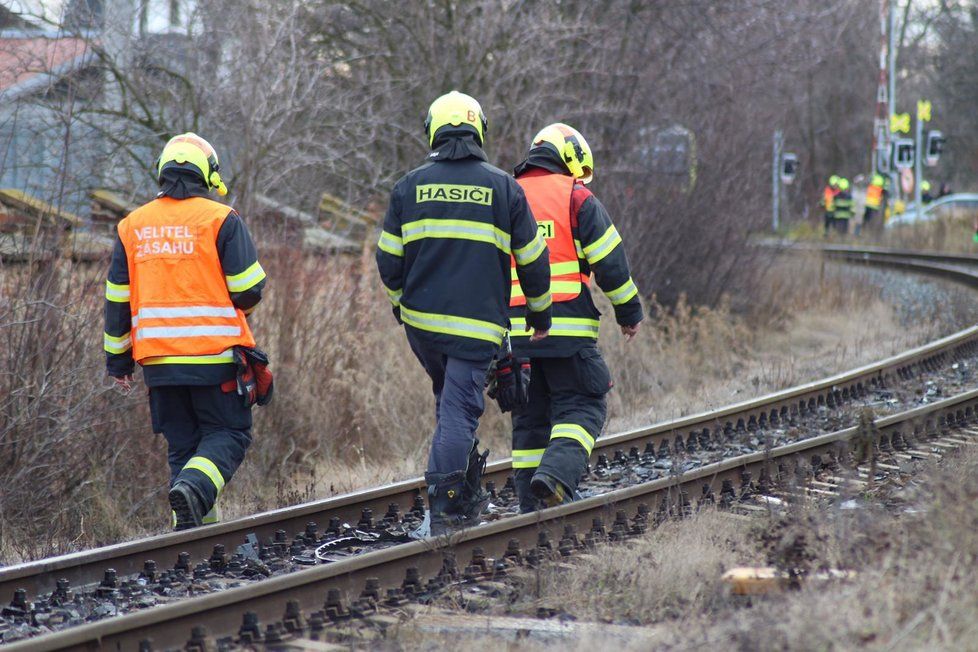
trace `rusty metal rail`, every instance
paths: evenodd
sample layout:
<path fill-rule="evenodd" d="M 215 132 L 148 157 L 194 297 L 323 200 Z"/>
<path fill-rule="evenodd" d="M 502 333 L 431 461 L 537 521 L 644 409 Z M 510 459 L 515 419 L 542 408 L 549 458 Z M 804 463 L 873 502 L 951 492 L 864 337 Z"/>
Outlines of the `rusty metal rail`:
<path fill-rule="evenodd" d="M 263 618 L 280 617 L 285 596 L 299 600 L 305 608 L 322 603 L 325 584 L 357 595 L 366 576 L 381 578 L 389 586 L 400 585 L 406 564 L 416 567 L 426 577 L 437 572 L 443 563 L 440 544 L 419 541 L 229 591 L 129 615 L 35 639 L 27 643 L 44 650 L 77 645 L 120 645 L 123 650 L 138 642 L 132 629 L 148 628 L 139 639 L 149 636 L 159 645 L 181 645 L 188 639 L 189 625 L 206 621 L 213 631 L 233 632 L 240 623 L 241 605 L 257 598 L 269 604 L 258 615 Z M 414 479 L 260 514 L 194 530 L 163 535 L 0 569 L 0 599 L 24 587 L 30 596 L 52 590 L 58 578 L 68 578 L 74 586 L 97 582 L 107 567 L 115 568 L 120 575 L 138 573 L 147 558 L 166 564 L 184 550 L 196 558 L 206 557 L 218 542 L 232 549 L 251 533 L 265 541 L 277 531 L 298 532 L 310 521 L 324 522 L 331 516 L 355 521 L 365 507 L 381 514 L 392 502 L 408 509 L 419 497 L 424 481 Z M 773 423 L 821 405 L 833 405 L 869 388 L 913 375 L 917 369 L 931 369 L 978 350 L 978 327 L 973 327 L 893 357 L 848 372 L 727 407 L 599 439 L 595 447 L 597 455 L 632 446 L 672 444 L 678 446 L 703 437 Z M 599 496 L 540 514 L 518 516 L 464 532 L 452 544 L 458 558 L 466 557 L 476 547 L 485 547 L 494 536 L 520 539 L 524 547 L 537 539 L 536 529 L 545 523 L 575 524 L 589 527 L 596 515 L 637 508 L 638 503 L 668 505 L 682 488 L 734 478 L 757 461 L 757 453 L 703 467 L 674 479 L 665 479 Z M 978 273 L 947 261 L 925 260 L 901 253 L 862 250 L 842 251 L 827 251 L 830 256 L 945 276 L 970 285 L 978 285 Z M 778 455 L 815 454 L 820 448 L 852 437 L 848 430 L 786 446 Z M 509 459 L 490 464 L 486 480 L 502 485 L 510 471 Z M 955 408 L 954 419 L 970 415 L 975 397 L 968 394 Z M 884 428 L 896 418 L 891 416 L 878 422 Z M 176 638 L 164 636 L 171 627 Z"/>
<path fill-rule="evenodd" d="M 458 565 L 475 567 L 478 576 L 496 567 L 496 561 L 515 555 L 542 554 L 569 540 L 573 548 L 580 549 L 580 532 L 626 537 L 640 531 L 657 515 L 673 515 L 695 509 L 702 503 L 715 503 L 717 495 L 755 492 L 757 483 L 791 482 L 802 471 L 827 463 L 845 467 L 863 443 L 865 433 L 854 427 L 768 450 L 731 458 L 672 477 L 658 479 L 541 512 L 517 516 L 466 530 L 450 538 L 413 542 L 234 589 L 91 624 L 8 646 L 9 650 L 108 649 L 137 649 L 151 641 L 153 650 L 181 647 L 190 639 L 194 628 L 203 625 L 215 637 L 231 637 L 239 630 L 244 612 L 253 612 L 262 623 L 283 621 L 290 600 L 304 612 L 321 611 L 341 617 L 351 604 L 345 597 L 379 604 L 390 589 L 400 593 L 437 576 L 458 580 Z M 978 389 L 936 403 L 876 420 L 875 446 L 889 446 L 890 441 L 924 445 L 944 429 L 971 424 L 978 413 Z"/>

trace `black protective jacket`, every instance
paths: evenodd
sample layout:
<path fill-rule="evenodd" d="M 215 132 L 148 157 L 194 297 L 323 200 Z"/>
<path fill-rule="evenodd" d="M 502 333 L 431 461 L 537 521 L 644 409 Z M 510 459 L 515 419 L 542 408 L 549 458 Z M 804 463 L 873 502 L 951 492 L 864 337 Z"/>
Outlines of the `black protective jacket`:
<path fill-rule="evenodd" d="M 520 311 L 534 328 L 546 329 L 550 326 L 549 256 L 519 185 L 506 173 L 488 164 L 484 153 L 472 136 L 456 133 L 438 139 L 426 163 L 401 178 L 393 187 L 376 254 L 377 267 L 397 317 L 423 344 L 448 356 L 471 360 L 483 360 L 493 357 L 509 324 L 510 256 L 516 257 L 518 278 L 534 308 Z"/>
<path fill-rule="evenodd" d="M 612 302 L 617 324 L 624 326 L 637 325 L 644 317 L 639 292 L 631 277 L 628 260 L 620 237 L 603 205 L 584 185 L 578 183 L 574 185 L 572 205 L 578 207 L 575 239 L 579 242 L 578 253 L 582 274 L 593 274 L 593 280 Z M 568 357 L 582 349 L 597 345 L 596 329 L 601 313 L 594 304 L 589 287 L 584 285 L 580 294 L 574 299 L 553 304 L 551 336 L 532 344 L 527 337 L 513 337 L 514 349 L 521 357 Z M 541 155 L 530 157 L 514 169 L 518 178 L 525 174 L 539 174 L 543 172 L 568 174 L 563 166 Z M 595 332 L 590 337 L 580 330 L 582 321 L 593 322 Z M 511 308 L 511 317 L 514 321 L 514 333 L 520 330 L 519 309 Z"/>

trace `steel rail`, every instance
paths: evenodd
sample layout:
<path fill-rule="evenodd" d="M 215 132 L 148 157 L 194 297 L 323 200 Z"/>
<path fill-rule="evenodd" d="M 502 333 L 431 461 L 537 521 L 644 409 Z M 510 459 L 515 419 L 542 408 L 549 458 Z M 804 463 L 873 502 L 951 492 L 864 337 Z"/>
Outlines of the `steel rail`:
<path fill-rule="evenodd" d="M 302 530 L 309 521 L 324 523 L 332 516 L 355 523 L 365 508 L 379 514 L 385 512 L 390 503 L 398 503 L 402 511 L 410 507 L 424 486 L 422 478 L 408 480 L 262 513 L 184 532 L 170 533 L 12 566 L 0 570 L 0 599 L 10 596 L 16 588 L 26 589 L 29 598 L 53 590 L 58 579 L 66 578 L 76 587 L 98 582 L 106 568 L 113 568 L 122 576 L 138 573 L 148 558 L 167 566 L 181 552 L 189 552 L 193 558 L 206 558 L 216 544 L 223 544 L 232 551 L 250 533 L 264 540 L 271 538 L 278 529 L 293 533 Z M 972 353 L 978 348 L 978 327 L 972 327 L 881 361 L 823 379 L 714 410 L 600 438 L 595 445 L 596 454 L 609 454 L 618 449 L 649 444 L 660 446 L 666 441 L 679 447 L 705 433 L 721 430 L 752 428 L 794 413 L 858 395 L 869 387 L 889 384 L 893 379 L 910 376 L 919 368 L 931 369 L 956 356 Z M 940 264 L 878 255 L 878 251 L 855 250 L 829 253 L 849 259 L 942 275 L 957 281 L 978 286 L 978 273 Z M 485 479 L 501 486 L 511 472 L 511 460 L 505 459 L 489 464 Z"/>
<path fill-rule="evenodd" d="M 409 543 L 230 590 L 102 621 L 6 646 L 12 652 L 21 650 L 102 649 L 137 649 L 148 640 L 154 649 L 181 647 L 190 639 L 192 628 L 203 625 L 216 637 L 234 636 L 246 611 L 254 612 L 262 623 L 281 621 L 288 601 L 296 601 L 305 613 L 322 609 L 330 601 L 329 590 L 337 590 L 349 598 L 368 592 L 377 597 L 383 590 L 401 588 L 409 577 L 432 578 L 452 566 L 469 558 L 500 560 L 517 547 L 522 554 L 567 536 L 569 525 L 575 534 L 587 531 L 597 519 L 628 523 L 644 522 L 655 513 L 673 514 L 696 508 L 688 496 L 713 496 L 722 491 L 725 483 L 739 483 L 741 493 L 751 489 L 755 470 L 790 482 L 797 469 L 811 468 L 814 455 L 845 462 L 851 456 L 853 442 L 858 445 L 865 434 L 853 427 L 771 449 L 730 458 L 677 475 L 635 485 L 545 511 L 513 517 L 463 531 L 453 536 Z M 899 433 L 902 441 L 935 437 L 941 429 L 970 423 L 978 413 L 978 390 L 972 390 L 934 403 L 875 420 L 874 445 Z"/>

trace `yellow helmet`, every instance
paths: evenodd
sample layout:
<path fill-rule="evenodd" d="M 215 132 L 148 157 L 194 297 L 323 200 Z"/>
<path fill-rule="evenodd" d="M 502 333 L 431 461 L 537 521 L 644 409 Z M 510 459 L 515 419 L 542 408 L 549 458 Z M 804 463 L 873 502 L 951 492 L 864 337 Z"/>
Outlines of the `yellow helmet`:
<path fill-rule="evenodd" d="M 835 187 L 833 186 L 838 186 L 839 180 L 840 182 L 840 177 L 837 175 L 832 174 L 829 178 L 829 185 Z"/>
<path fill-rule="evenodd" d="M 843 191 L 847 191 L 850 187 L 850 183 L 848 179 L 840 177 L 838 181 L 838 185 L 839 189 Z"/>
<path fill-rule="evenodd" d="M 554 123 L 545 127 L 534 137 L 530 147 L 530 151 L 539 148 L 545 148 L 556 154 L 575 178 L 586 184 L 592 180 L 594 165 L 591 149 L 581 133 L 568 125 L 561 123 Z"/>
<path fill-rule="evenodd" d="M 879 174 L 873 174 L 871 185 L 883 187 L 885 182 L 883 176 Z"/>
<path fill-rule="evenodd" d="M 923 180 L 920 185 L 922 191 L 926 192 L 931 190 L 931 185 L 929 181 L 925 180 Z"/>
<path fill-rule="evenodd" d="M 171 138 L 164 148 L 157 162 L 157 180 L 159 181 L 163 171 L 168 168 L 188 169 L 199 174 L 208 189 L 216 189 L 219 195 L 223 196 L 227 195 L 228 191 L 219 174 L 219 161 L 215 150 L 206 140 L 191 132 L 187 132 Z"/>
<path fill-rule="evenodd" d="M 429 146 L 433 145 L 436 133 L 442 128 L 450 125 L 456 127 L 467 125 L 475 131 L 479 145 L 483 145 L 488 126 L 486 118 L 478 101 L 466 94 L 454 90 L 439 97 L 430 105 L 424 126 L 429 142 Z"/>

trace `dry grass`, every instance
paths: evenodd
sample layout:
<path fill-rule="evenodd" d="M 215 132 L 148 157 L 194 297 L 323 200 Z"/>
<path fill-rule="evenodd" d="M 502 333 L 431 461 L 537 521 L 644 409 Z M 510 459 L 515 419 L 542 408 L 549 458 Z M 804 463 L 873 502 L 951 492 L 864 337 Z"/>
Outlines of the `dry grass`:
<path fill-rule="evenodd" d="M 944 251 L 956 253 L 978 253 L 978 244 L 974 243 L 972 238 L 978 226 L 978 214 L 972 209 L 959 209 L 946 211 L 940 219 L 929 222 L 899 226 L 887 229 L 881 234 L 877 234 L 870 239 L 882 245 L 908 249 Z"/>
<path fill-rule="evenodd" d="M 64 264 L 51 268 L 44 283 L 22 278 L 26 271 L 4 270 L 0 334 L 5 338 L 6 372 L 0 374 L 0 394 L 17 400 L 0 401 L 0 481 L 6 492 L 0 506 L 0 558 L 8 561 L 103 544 L 161 531 L 167 527 L 163 438 L 151 436 L 143 389 L 124 399 L 106 389 L 100 347 L 102 266 L 81 267 Z M 284 249 L 264 252 L 263 261 L 271 279 L 266 301 L 253 318 L 259 344 L 270 352 L 277 380 L 276 399 L 269 408 L 256 410 L 255 440 L 247 459 L 221 500 L 226 516 L 236 516 L 416 475 L 422 472 L 434 419 L 430 383 L 409 349 L 376 278 L 370 250 L 360 258 L 309 258 Z M 852 280 L 846 269 L 823 273 L 816 263 L 796 261 L 772 274 L 749 311 L 735 314 L 729 305 L 695 309 L 683 303 L 646 324 L 636 339 L 625 344 L 611 318 L 602 322 L 602 346 L 617 383 L 609 400 L 610 432 L 728 403 L 869 361 L 935 335 L 933 324 L 906 329 L 872 283 Z M 509 421 L 490 403 L 478 434 L 497 458 L 509 455 Z M 46 307 L 40 317 L 21 318 L 40 307 Z M 130 465 L 131 459 L 151 460 L 145 465 Z M 38 490 L 33 478 L 47 478 Z M 611 308 L 600 298 L 603 313 Z"/>
<path fill-rule="evenodd" d="M 628 545 L 613 545 L 575 559 L 571 565 L 545 566 L 520 600 L 486 615 L 486 631 L 491 633 L 493 618 L 503 615 L 532 617 L 540 606 L 555 608 L 570 620 L 632 626 L 632 635 L 622 637 L 620 629 L 608 630 L 621 650 L 663 649 L 668 650 L 730 649 L 739 650 L 973 650 L 978 639 L 978 595 L 974 590 L 978 577 L 978 450 L 968 445 L 949 460 L 922 471 L 917 483 L 901 493 L 907 507 L 886 509 L 874 504 L 851 510 L 825 510 L 802 504 L 785 515 L 749 520 L 707 510 L 684 521 L 667 523 Z M 794 547 L 792 558 L 809 558 L 809 569 L 844 568 L 857 572 L 847 581 L 803 583 L 800 589 L 749 599 L 731 596 L 719 577 L 732 566 L 774 564 L 784 567 L 786 540 Z M 446 637 L 424 632 L 409 622 L 403 628 L 404 639 L 427 649 L 457 649 L 459 636 Z M 607 643 L 598 632 L 558 641 L 564 650 L 604 649 Z M 512 650 L 551 650 L 554 642 L 531 638 L 508 646 Z"/>

